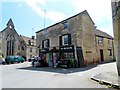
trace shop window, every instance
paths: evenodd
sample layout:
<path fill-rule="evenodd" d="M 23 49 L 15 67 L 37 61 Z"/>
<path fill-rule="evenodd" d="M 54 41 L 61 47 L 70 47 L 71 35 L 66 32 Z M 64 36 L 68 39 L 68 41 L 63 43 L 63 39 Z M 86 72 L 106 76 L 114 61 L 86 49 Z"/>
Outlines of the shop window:
<path fill-rule="evenodd" d="M 49 46 L 49 39 L 45 39 L 47 40 L 43 40 L 42 43 L 42 48 L 48 48 Z"/>
<path fill-rule="evenodd" d="M 63 52 L 61 55 L 61 59 L 64 60 L 70 60 L 74 58 L 74 56 L 73 52 Z"/>
<path fill-rule="evenodd" d="M 103 45 L 103 38 L 102 37 L 98 37 L 98 45 Z"/>

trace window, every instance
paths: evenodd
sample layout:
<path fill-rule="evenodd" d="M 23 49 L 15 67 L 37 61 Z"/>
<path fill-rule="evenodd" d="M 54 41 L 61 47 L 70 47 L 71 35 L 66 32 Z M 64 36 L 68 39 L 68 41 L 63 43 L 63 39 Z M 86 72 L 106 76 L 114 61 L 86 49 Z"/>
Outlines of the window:
<path fill-rule="evenodd" d="M 109 50 L 108 51 L 109 56 L 112 56 L 112 50 L 111 49 Z"/>
<path fill-rule="evenodd" d="M 30 52 L 32 52 L 32 48 L 30 48 Z"/>
<path fill-rule="evenodd" d="M 42 43 L 42 48 L 48 48 L 49 46 L 49 39 L 45 39 L 47 40 L 43 40 Z"/>
<path fill-rule="evenodd" d="M 108 38 L 108 44 L 110 47 L 110 40 Z"/>
<path fill-rule="evenodd" d="M 32 55 L 30 55 L 30 58 L 32 58 Z"/>
<path fill-rule="evenodd" d="M 31 45 L 34 45 L 34 42 L 31 42 Z"/>
<path fill-rule="evenodd" d="M 31 41 L 29 40 L 28 39 L 28 44 L 31 45 Z"/>
<path fill-rule="evenodd" d="M 112 47 L 112 41 L 110 40 L 108 40 L 108 46 L 111 47 Z"/>
<path fill-rule="evenodd" d="M 13 55 L 14 53 L 15 40 L 15 39 L 14 35 L 8 35 L 6 39 L 7 43 L 7 48 L 6 46 L 7 50 L 7 57 L 9 55 Z"/>
<path fill-rule="evenodd" d="M 10 24 L 9 28 L 12 29 L 12 26 Z"/>
<path fill-rule="evenodd" d="M 24 50 L 24 46 L 23 47 L 22 45 L 21 50 Z"/>
<path fill-rule="evenodd" d="M 66 34 L 59 37 L 59 44 L 60 46 L 65 45 L 71 45 L 71 34 Z"/>
<path fill-rule="evenodd" d="M 70 60 L 75 57 L 74 56 L 73 52 L 62 52 L 61 55 L 61 59 L 66 60 Z"/>
<path fill-rule="evenodd" d="M 64 35 L 62 38 L 63 45 L 68 45 L 68 35 Z"/>
<path fill-rule="evenodd" d="M 68 23 L 69 22 L 66 21 L 62 22 L 62 23 L 64 27 L 64 29 L 67 29 L 68 27 Z"/>
<path fill-rule="evenodd" d="M 102 37 L 98 37 L 98 43 L 99 45 L 103 45 L 103 38 Z"/>
<path fill-rule="evenodd" d="M 2 46 L 0 42 L 0 50 Z"/>
<path fill-rule="evenodd" d="M 18 47 L 18 50 L 20 50 L 20 44 Z"/>

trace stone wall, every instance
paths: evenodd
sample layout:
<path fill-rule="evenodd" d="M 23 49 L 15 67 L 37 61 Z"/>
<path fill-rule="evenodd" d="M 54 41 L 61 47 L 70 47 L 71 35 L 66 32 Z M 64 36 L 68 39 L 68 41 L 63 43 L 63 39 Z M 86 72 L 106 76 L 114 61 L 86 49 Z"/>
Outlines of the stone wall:
<path fill-rule="evenodd" d="M 37 40 L 37 46 L 41 46 L 38 48 L 42 49 L 42 40 L 49 39 L 50 41 L 50 48 L 57 47 L 59 47 L 59 36 L 63 35 L 64 34 L 71 34 L 71 38 L 72 42 L 71 44 L 75 46 L 75 59 L 77 60 L 78 58 L 76 49 L 77 47 L 81 47 L 82 49 L 84 60 L 85 64 L 84 62 L 85 65 L 87 61 L 87 64 L 92 64 L 98 62 L 99 58 L 100 58 L 100 54 L 99 51 L 100 47 L 97 45 L 97 41 L 98 39 L 99 38 L 95 37 L 94 27 L 94 23 L 91 18 L 87 12 L 88 11 L 85 11 L 81 13 L 77 15 L 76 15 L 73 17 L 67 19 L 63 21 L 58 23 L 51 26 L 46 29 L 48 34 L 46 35 L 48 36 L 43 35 L 45 34 L 45 30 L 38 31 L 36 34 Z M 105 37 L 104 42 L 105 44 L 103 48 L 102 46 L 103 50 L 104 48 L 105 60 L 113 60 L 113 56 L 110 56 L 109 58 L 108 54 L 107 49 L 112 49 L 113 51 L 113 47 L 109 48 L 111 47 L 108 48 L 107 40 Z M 63 28 L 63 24 L 61 23 L 65 22 L 66 20 L 68 23 L 68 28 L 66 29 Z M 110 40 L 110 43 L 112 43 L 112 40 Z"/>
<path fill-rule="evenodd" d="M 96 54 L 95 40 L 94 25 L 94 24 L 87 12 L 82 12 L 81 14 L 77 15 L 76 16 L 63 21 L 63 22 L 66 21 L 68 22 L 68 28 L 66 29 L 63 28 L 63 26 L 62 22 L 56 24 L 47 28 L 48 36 L 47 38 L 42 34 L 46 31 L 45 30 L 41 31 L 40 31 L 36 34 L 37 38 L 37 46 L 41 45 L 40 46 L 41 49 L 42 47 L 42 40 L 46 39 L 50 39 L 50 47 L 59 46 L 59 36 L 63 35 L 64 34 L 70 33 L 71 35 L 72 45 L 73 45 L 77 47 L 82 47 L 83 53 L 85 59 L 88 60 L 89 63 L 93 63 L 93 59 L 97 59 Z M 77 56 L 76 53 L 77 53 L 75 50 L 75 57 L 77 60 Z M 86 53 L 86 51 L 90 51 L 90 53 Z"/>
<path fill-rule="evenodd" d="M 2 50 L 2 33 L 0 31 L 0 53 Z"/>
<path fill-rule="evenodd" d="M 89 15 L 85 13 L 85 14 L 82 15 L 82 25 L 80 30 L 82 30 L 82 47 L 83 51 L 84 59 L 88 61 L 88 63 L 91 63 L 89 64 L 93 63 L 93 60 L 97 60 L 97 56 L 96 58 L 97 54 L 96 53 L 95 40 L 94 25 L 94 23 L 90 20 L 92 19 L 88 16 Z M 79 41 L 78 39 L 77 42 Z"/>
<path fill-rule="evenodd" d="M 112 14 L 113 21 L 113 25 L 114 37 L 115 50 L 115 54 L 117 63 L 118 73 L 120 77 L 120 4 L 119 6 L 120 2 L 119 0 L 117 0 L 112 0 L 112 12 L 113 16 Z M 118 5 L 118 1 L 119 1 L 119 3 Z"/>
<path fill-rule="evenodd" d="M 114 39 L 103 38 L 103 45 L 99 45 L 98 42 L 98 38 L 100 37 L 96 36 L 97 47 L 98 53 L 98 58 L 100 58 L 100 50 L 103 50 L 104 60 L 104 62 L 113 61 L 115 59 L 114 56 L 114 44 L 112 43 L 114 43 L 113 40 Z M 110 54 L 109 50 L 111 50 L 112 54 L 112 56 L 110 56 Z M 109 39 L 109 44 L 108 42 Z"/>
<path fill-rule="evenodd" d="M 18 48 L 18 47 L 20 44 L 19 40 L 19 36 L 15 30 L 16 29 L 10 29 L 8 26 L 2 33 L 2 51 L 5 57 L 6 57 L 6 54 L 7 50 L 6 52 L 7 48 L 6 42 L 7 43 L 6 39 L 8 35 L 14 35 L 15 39 L 14 53 L 14 55 L 17 55 L 19 51 Z"/>

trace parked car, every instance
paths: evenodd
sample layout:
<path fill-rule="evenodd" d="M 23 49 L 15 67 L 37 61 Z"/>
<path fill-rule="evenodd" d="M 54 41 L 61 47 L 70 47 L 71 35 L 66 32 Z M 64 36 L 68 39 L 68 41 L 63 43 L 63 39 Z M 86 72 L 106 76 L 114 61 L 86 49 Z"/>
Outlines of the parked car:
<path fill-rule="evenodd" d="M 32 64 L 31 62 L 32 66 L 39 67 L 48 67 L 48 63 L 47 62 L 43 60 L 37 60 L 37 58 L 40 59 L 38 58 L 40 57 L 36 57 L 32 62 Z"/>
<path fill-rule="evenodd" d="M 8 64 L 10 64 L 11 63 L 12 64 L 16 62 L 19 63 L 21 62 L 22 64 L 25 60 L 23 57 L 19 56 L 8 56 L 5 58 L 5 62 Z"/>
<path fill-rule="evenodd" d="M 28 61 L 30 62 L 35 60 L 35 58 L 29 58 Z"/>
<path fill-rule="evenodd" d="M 5 60 L 2 53 L 0 53 L 0 64 L 4 64 L 3 65 L 5 64 Z"/>
<path fill-rule="evenodd" d="M 4 59 L 0 59 L 0 64 L 3 64 L 4 66 L 5 62 Z"/>

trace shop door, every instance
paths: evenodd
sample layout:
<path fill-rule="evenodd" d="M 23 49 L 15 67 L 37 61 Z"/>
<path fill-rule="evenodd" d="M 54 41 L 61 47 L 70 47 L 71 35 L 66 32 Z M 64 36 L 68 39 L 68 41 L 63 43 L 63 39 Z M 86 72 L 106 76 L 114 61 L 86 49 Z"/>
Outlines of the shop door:
<path fill-rule="evenodd" d="M 48 63 L 50 67 L 53 67 L 53 58 L 52 53 L 49 53 Z"/>
<path fill-rule="evenodd" d="M 84 61 L 82 49 L 81 47 L 77 47 L 77 53 L 78 63 L 78 67 L 80 67 L 84 66 Z"/>
<path fill-rule="evenodd" d="M 100 50 L 100 57 L 102 63 L 104 60 L 103 50 Z"/>

